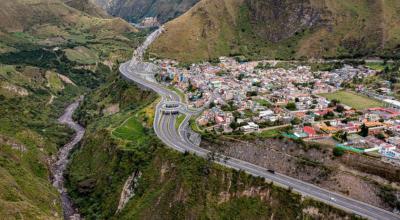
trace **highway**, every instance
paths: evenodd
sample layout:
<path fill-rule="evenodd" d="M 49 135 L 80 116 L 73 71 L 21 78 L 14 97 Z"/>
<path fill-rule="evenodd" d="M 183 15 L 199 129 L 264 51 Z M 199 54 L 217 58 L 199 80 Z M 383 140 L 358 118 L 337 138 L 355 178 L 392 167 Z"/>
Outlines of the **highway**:
<path fill-rule="evenodd" d="M 135 70 L 134 66 L 136 62 L 143 62 L 135 57 L 133 59 L 135 62 L 130 61 L 122 64 L 119 69 L 123 77 L 143 87 L 153 90 L 161 96 L 161 101 L 156 105 L 153 127 L 156 134 L 161 141 L 166 145 L 171 148 L 181 152 L 189 152 L 202 157 L 207 157 L 210 151 L 200 148 L 198 143 L 193 143 L 187 136 L 189 119 L 195 113 L 187 108 L 180 108 L 180 113 L 187 116 L 177 130 L 175 126 L 177 115 L 163 114 L 161 107 L 166 102 L 171 101 L 180 102 L 182 106 L 185 106 L 179 95 L 158 83 L 147 80 L 141 77 Z M 290 188 L 294 191 L 301 194 L 323 202 L 369 219 L 390 220 L 400 220 L 400 216 L 393 213 L 365 203 L 355 200 L 343 195 L 333 192 L 324 189 L 306 182 L 278 173 L 271 173 L 265 168 L 240 160 L 231 157 L 228 161 L 215 161 L 224 166 L 237 170 L 241 170 L 255 176 L 264 177 L 267 181 L 271 181 L 275 184 L 283 187 Z M 140 48 L 140 52 L 144 51 L 147 47 Z"/>

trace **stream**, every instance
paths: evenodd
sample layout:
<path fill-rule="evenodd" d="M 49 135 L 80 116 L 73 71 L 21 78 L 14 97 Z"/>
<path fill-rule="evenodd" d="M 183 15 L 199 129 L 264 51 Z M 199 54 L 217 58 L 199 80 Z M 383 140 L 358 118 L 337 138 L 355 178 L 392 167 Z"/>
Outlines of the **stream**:
<path fill-rule="evenodd" d="M 73 121 L 72 116 L 74 112 L 78 107 L 83 98 L 83 96 L 71 104 L 65 109 L 64 113 L 58 120 L 60 124 L 65 124 L 76 132 L 72 139 L 59 150 L 55 163 L 53 163 L 51 168 L 53 177 L 53 185 L 60 193 L 64 219 L 69 220 L 80 220 L 81 218 L 77 210 L 74 206 L 70 198 L 64 185 L 64 173 L 68 164 L 69 160 L 69 156 L 71 151 L 80 142 L 84 135 L 85 129 L 77 123 Z"/>

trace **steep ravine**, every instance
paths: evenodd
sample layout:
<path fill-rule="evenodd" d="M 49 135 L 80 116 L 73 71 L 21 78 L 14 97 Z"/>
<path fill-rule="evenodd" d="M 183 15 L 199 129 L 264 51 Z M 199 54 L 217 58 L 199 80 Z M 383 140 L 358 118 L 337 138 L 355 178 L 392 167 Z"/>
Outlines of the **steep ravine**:
<path fill-rule="evenodd" d="M 164 23 L 182 14 L 188 10 L 199 1 L 197 0 L 146 0 L 148 1 L 140 0 L 93 0 L 94 3 L 101 7 L 105 10 L 111 15 L 120 17 L 132 22 L 138 22 L 146 17 L 157 17 L 160 22 Z"/>
<path fill-rule="evenodd" d="M 84 135 L 85 129 L 77 123 L 73 121 L 72 116 L 75 111 L 78 107 L 83 98 L 81 97 L 66 108 L 64 114 L 57 120 L 62 124 L 66 125 L 75 131 L 75 134 L 71 141 L 69 142 L 60 149 L 57 155 L 57 157 L 51 168 L 53 181 L 53 185 L 59 192 L 61 196 L 61 200 L 63 211 L 64 219 L 68 219 L 77 220 L 81 219 L 81 218 L 77 210 L 74 206 L 72 202 L 64 185 L 64 173 L 68 164 L 69 160 L 69 156 L 71 151 L 80 142 Z"/>

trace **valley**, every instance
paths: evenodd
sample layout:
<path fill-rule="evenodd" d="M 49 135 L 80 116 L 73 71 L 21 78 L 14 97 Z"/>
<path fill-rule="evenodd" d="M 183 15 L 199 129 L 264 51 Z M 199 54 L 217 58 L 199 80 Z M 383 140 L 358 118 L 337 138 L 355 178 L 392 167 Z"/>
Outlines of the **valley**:
<path fill-rule="evenodd" d="M 158 22 L 164 23 L 175 18 L 190 9 L 194 5 L 199 1 L 197 0 L 158 0 L 152 1 L 130 0 L 113 0 L 109 1 L 105 0 L 93 0 L 110 14 L 110 15 L 124 18 L 126 20 L 133 23 L 138 23 L 142 20 L 147 17 L 152 17 L 157 18 Z"/>
<path fill-rule="evenodd" d="M 396 1 L 266 0 L 156 0 L 152 1 L 124 0 L 18 0 L 14 1 L 0 0 L 0 159 L 0 219 L 298 219 L 400 219 L 399 140 L 399 31 L 400 5 Z"/>

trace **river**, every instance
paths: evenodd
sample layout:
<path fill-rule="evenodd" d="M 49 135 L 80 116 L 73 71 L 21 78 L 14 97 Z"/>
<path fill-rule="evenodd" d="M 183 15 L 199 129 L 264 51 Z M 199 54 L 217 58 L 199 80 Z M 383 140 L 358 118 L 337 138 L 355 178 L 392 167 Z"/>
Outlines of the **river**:
<path fill-rule="evenodd" d="M 65 109 L 64 113 L 58 120 L 60 124 L 65 124 L 76 132 L 72 139 L 59 150 L 56 161 L 52 165 L 53 185 L 60 193 L 64 219 L 69 220 L 77 220 L 81 219 L 81 218 L 77 210 L 74 206 L 70 198 L 64 185 L 65 180 L 64 177 L 64 173 L 68 164 L 69 160 L 69 156 L 71 151 L 80 142 L 84 135 L 85 129 L 77 123 L 73 121 L 72 116 L 75 111 L 78 107 L 83 98 L 83 96 L 71 104 Z"/>

